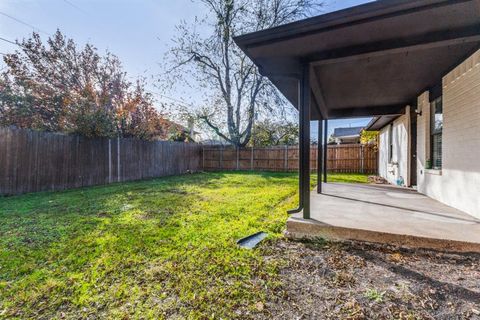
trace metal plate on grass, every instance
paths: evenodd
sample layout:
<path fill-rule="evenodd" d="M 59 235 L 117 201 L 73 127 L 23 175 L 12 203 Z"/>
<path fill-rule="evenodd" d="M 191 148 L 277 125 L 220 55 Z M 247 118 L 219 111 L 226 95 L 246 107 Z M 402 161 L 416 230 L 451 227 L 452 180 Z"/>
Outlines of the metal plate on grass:
<path fill-rule="evenodd" d="M 259 232 L 241 239 L 237 241 L 237 243 L 240 247 L 248 249 L 254 249 L 261 241 L 267 237 L 267 233 L 263 232 Z"/>

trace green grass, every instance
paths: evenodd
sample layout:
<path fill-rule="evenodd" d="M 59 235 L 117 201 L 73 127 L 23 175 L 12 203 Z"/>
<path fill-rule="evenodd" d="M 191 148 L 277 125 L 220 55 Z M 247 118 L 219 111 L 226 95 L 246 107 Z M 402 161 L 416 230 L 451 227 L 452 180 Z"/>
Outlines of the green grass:
<path fill-rule="evenodd" d="M 271 241 L 280 236 L 287 218 L 286 210 L 295 206 L 297 183 L 296 174 L 274 173 L 220 173 L 198 174 L 51 193 L 40 193 L 0 199 L 0 318 L 83 318 L 92 317 L 117 319 L 136 318 L 167 318 L 176 316 L 190 318 L 236 318 L 242 312 L 255 312 L 255 304 L 264 300 L 265 286 L 274 286 L 280 261 L 264 259 L 260 250 L 241 250 L 236 245 L 236 240 L 259 230 L 268 231 Z M 366 182 L 366 177 L 361 175 L 332 175 L 330 181 Z"/>
<path fill-rule="evenodd" d="M 379 303 L 383 302 L 384 296 L 386 292 L 381 292 L 376 289 L 367 289 L 365 292 L 365 297 L 372 301 Z"/>

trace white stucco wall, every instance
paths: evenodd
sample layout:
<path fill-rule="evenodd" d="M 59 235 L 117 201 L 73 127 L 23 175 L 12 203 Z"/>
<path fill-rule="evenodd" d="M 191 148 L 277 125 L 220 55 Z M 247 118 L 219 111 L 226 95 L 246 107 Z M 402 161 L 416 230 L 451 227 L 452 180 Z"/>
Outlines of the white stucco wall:
<path fill-rule="evenodd" d="M 430 112 L 428 92 L 419 97 L 418 104 L 422 111 L 422 116 L 418 117 L 417 128 L 418 132 L 417 143 L 417 174 L 418 190 L 423 193 L 446 204 L 480 218 L 480 51 L 477 52 L 443 78 L 443 111 L 444 115 L 443 134 L 443 154 L 441 171 L 425 170 L 425 164 L 430 156 L 429 130 L 430 126 Z"/>
<path fill-rule="evenodd" d="M 404 115 L 395 120 L 392 124 L 392 142 L 393 146 L 392 153 L 392 162 L 389 161 L 389 135 L 390 131 L 389 129 L 390 125 L 383 128 L 379 134 L 379 175 L 384 178 L 390 183 L 396 185 L 398 180 L 402 178 L 404 182 L 403 185 L 407 185 L 409 177 L 408 172 L 408 156 L 409 130 L 408 111 L 406 116 Z"/>

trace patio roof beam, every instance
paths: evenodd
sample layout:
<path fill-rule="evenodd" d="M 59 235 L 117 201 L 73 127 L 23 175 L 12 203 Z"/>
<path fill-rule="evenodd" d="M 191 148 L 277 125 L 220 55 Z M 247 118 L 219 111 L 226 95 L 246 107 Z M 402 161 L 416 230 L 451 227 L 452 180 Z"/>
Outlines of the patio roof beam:
<path fill-rule="evenodd" d="M 264 59 L 258 59 L 259 71 L 261 75 L 271 79 L 271 78 L 282 79 L 295 79 L 301 81 L 302 77 L 302 66 L 297 60 L 289 58 L 273 58 L 268 60 Z M 265 71 L 269 69 L 271 71 Z"/>
<path fill-rule="evenodd" d="M 401 115 L 405 114 L 405 108 L 408 103 L 403 104 L 395 105 L 380 106 L 370 107 L 362 107 L 358 108 L 354 107 L 351 108 L 333 109 L 329 111 L 329 118 L 332 119 L 348 118 L 361 117 L 366 117 L 386 115 Z"/>
<path fill-rule="evenodd" d="M 478 42 L 480 39 L 480 25 L 476 25 L 458 29 L 445 31 L 428 33 L 410 38 L 401 38 L 384 41 L 346 47 L 316 54 L 306 58 L 313 66 L 318 66 L 326 64 L 354 61 L 362 59 L 375 57 L 404 52 L 406 53 L 415 51 L 468 43 L 473 42 Z"/>

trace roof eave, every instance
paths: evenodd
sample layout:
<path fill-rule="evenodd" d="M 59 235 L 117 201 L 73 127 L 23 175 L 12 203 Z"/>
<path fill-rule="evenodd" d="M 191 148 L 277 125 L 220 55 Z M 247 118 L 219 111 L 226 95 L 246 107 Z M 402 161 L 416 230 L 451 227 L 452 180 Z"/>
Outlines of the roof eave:
<path fill-rule="evenodd" d="M 377 117 L 373 117 L 370 121 L 365 128 L 366 131 L 371 131 L 371 129 L 380 118 L 380 116 L 375 116 Z"/>
<path fill-rule="evenodd" d="M 357 134 L 355 135 L 339 136 L 331 136 L 334 138 L 344 139 L 345 138 L 359 138 L 360 136 L 360 134 Z"/>
<path fill-rule="evenodd" d="M 391 124 L 400 117 L 400 115 L 394 116 L 390 116 L 386 115 L 388 116 L 382 116 L 374 117 L 371 121 L 365 128 L 366 131 L 379 131 Z M 382 118 L 386 119 L 383 124 L 378 125 L 378 122 L 382 120 Z"/>
<path fill-rule="evenodd" d="M 280 41 L 293 36 L 296 37 L 303 34 L 307 34 L 333 28 L 347 25 L 364 20 L 382 16 L 386 14 L 393 14 L 404 10 L 411 9 L 448 2 L 448 0 L 383 0 L 368 3 L 321 15 L 267 29 L 233 37 L 234 41 L 240 48 L 244 49 L 261 44 L 265 42 Z"/>

